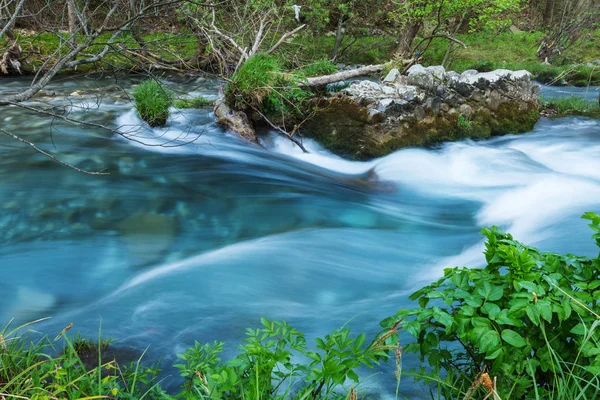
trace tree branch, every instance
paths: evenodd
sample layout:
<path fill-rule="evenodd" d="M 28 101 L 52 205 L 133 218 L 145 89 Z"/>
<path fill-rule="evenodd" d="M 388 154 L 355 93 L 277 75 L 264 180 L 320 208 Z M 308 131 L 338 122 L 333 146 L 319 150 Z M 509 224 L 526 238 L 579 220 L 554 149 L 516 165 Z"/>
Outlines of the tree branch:
<path fill-rule="evenodd" d="M 284 43 L 285 40 L 294 35 L 306 27 L 306 24 L 304 24 L 284 34 L 267 52 L 269 54 L 273 53 L 280 45 Z"/>
<path fill-rule="evenodd" d="M 17 4 L 15 8 L 15 10 L 11 17 L 7 23 L 0 31 L 0 40 L 3 36 L 10 28 L 14 23 L 17 18 L 21 8 L 23 5 L 25 0 L 20 0 Z"/>
<path fill-rule="evenodd" d="M 30 146 L 33 150 L 58 163 L 82 173 L 90 175 L 108 175 L 108 173 L 101 171 L 96 171 L 98 172 L 84 170 L 62 160 L 43 150 L 39 148 L 33 143 L 22 138 L 12 133 L 0 128 L 0 133 L 1 133 Z"/>

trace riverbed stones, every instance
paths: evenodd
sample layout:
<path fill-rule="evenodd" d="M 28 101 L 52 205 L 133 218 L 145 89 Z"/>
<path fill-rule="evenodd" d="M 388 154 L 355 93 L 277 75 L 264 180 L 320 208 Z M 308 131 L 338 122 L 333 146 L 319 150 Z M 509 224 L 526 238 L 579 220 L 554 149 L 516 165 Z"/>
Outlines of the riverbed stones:
<path fill-rule="evenodd" d="M 121 236 L 129 251 L 132 263 L 139 266 L 147 265 L 160 259 L 161 255 L 169 249 L 177 233 L 177 220 L 174 216 L 159 214 L 138 212 L 131 215 L 124 219 L 118 226 Z"/>
<path fill-rule="evenodd" d="M 370 81 L 355 82 L 341 92 L 314 99 L 315 116 L 303 125 L 303 134 L 314 138 L 327 148 L 339 154 L 359 159 L 368 159 L 385 155 L 399 148 L 411 146 L 430 145 L 444 141 L 471 138 L 478 139 L 508 133 L 520 133 L 530 131 L 539 118 L 538 86 L 531 80 L 530 72 L 524 71 L 499 70 L 481 73 L 475 70 L 469 70 L 459 74 L 439 66 L 429 67 L 414 64 L 405 75 L 398 75 L 395 81 L 382 84 Z"/>

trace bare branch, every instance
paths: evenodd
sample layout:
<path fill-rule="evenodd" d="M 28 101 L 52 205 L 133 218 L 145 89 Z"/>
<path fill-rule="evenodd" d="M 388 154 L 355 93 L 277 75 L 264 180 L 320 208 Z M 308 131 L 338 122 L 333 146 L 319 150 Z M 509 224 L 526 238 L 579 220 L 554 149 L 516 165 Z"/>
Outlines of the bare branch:
<path fill-rule="evenodd" d="M 267 52 L 269 54 L 273 53 L 273 52 L 279 48 L 281 44 L 282 44 L 290 37 L 294 35 L 306 27 L 306 24 L 304 24 L 286 33 L 279 39 L 277 43 L 270 48 Z"/>
<path fill-rule="evenodd" d="M 0 40 L 4 35 L 11 27 L 14 23 L 19 14 L 20 10 L 23 5 L 25 0 L 20 0 L 17 4 L 15 10 L 7 23 L 0 31 Z"/>
<path fill-rule="evenodd" d="M 0 133 L 1 133 L 30 146 L 35 152 L 37 152 L 62 165 L 75 170 L 82 173 L 90 175 L 108 175 L 108 173 L 101 171 L 88 171 L 77 167 L 60 159 L 49 153 L 39 148 L 33 143 L 16 135 L 1 128 L 0 129 Z"/>

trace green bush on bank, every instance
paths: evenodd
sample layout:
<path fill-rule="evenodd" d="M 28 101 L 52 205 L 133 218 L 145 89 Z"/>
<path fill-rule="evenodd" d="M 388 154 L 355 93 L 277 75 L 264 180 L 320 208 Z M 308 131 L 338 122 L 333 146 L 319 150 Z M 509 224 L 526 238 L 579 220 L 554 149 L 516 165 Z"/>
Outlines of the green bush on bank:
<path fill-rule="evenodd" d="M 134 90 L 133 95 L 136 109 L 140 117 L 152 127 L 165 125 L 169 115 L 169 107 L 173 104 L 174 94 L 171 90 L 161 83 L 153 79 L 149 79 L 142 81 Z"/>
<path fill-rule="evenodd" d="M 443 278 L 413 294 L 410 298 L 418 301 L 420 308 L 400 311 L 382 323 L 385 328 L 402 320 L 402 327 L 418 340 L 404 347 L 404 351 L 417 353 L 432 371 L 424 367 L 412 373 L 419 379 L 436 385 L 443 398 L 461 398 L 475 391 L 484 397 L 493 389 L 501 399 L 552 399 L 597 398 L 600 394 L 600 317 L 597 306 L 600 299 L 600 259 L 543 252 L 515 241 L 511 236 L 494 227 L 481 232 L 487 238 L 485 254 L 487 265 L 484 269 L 450 268 L 445 270 Z M 596 243 L 600 248 L 600 216 L 587 212 L 583 217 L 590 220 Z M 496 386 L 490 388 L 490 381 L 495 378 Z"/>
<path fill-rule="evenodd" d="M 312 93 L 300 87 L 301 76 L 286 72 L 277 57 L 267 54 L 257 54 L 242 64 L 238 71 L 233 76 L 225 91 L 226 101 L 236 109 L 261 111 L 271 117 L 293 117 L 302 114 L 302 105 L 312 97 Z"/>

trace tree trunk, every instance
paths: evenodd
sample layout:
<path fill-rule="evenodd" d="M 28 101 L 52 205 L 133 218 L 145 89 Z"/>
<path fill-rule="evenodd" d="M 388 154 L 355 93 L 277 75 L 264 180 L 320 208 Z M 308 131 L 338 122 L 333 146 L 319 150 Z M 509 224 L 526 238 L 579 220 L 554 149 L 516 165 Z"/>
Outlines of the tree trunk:
<path fill-rule="evenodd" d="M 76 45 L 77 23 L 76 9 L 75 0 L 67 0 L 68 23 L 69 32 L 71 36 L 70 41 L 74 44 L 72 45 Z"/>
<path fill-rule="evenodd" d="M 555 4 L 555 0 L 546 0 L 546 4 L 543 17 L 543 23 L 544 27 L 550 27 L 553 19 L 554 13 Z"/>
<path fill-rule="evenodd" d="M 397 42 L 397 46 L 394 51 L 394 55 L 397 55 L 403 58 L 410 58 L 413 56 L 412 51 L 412 44 L 414 40 L 418 34 L 422 26 L 421 21 L 417 21 L 409 24 L 405 26 L 402 30 L 401 34 Z"/>
<path fill-rule="evenodd" d="M 336 59 L 343 40 L 343 27 L 344 17 L 345 16 L 341 15 L 340 16 L 337 27 L 336 33 L 336 37 L 334 46 L 330 54 L 329 58 L 330 60 L 334 60 Z"/>

